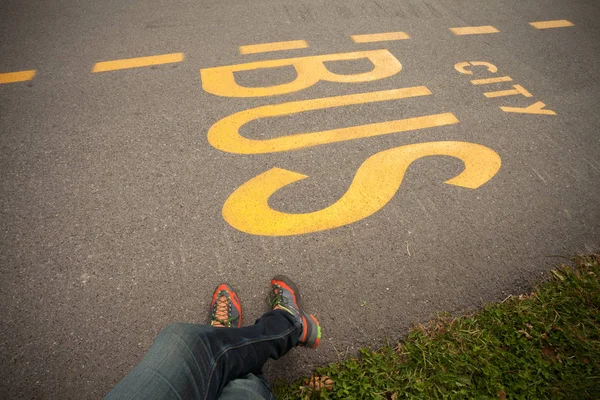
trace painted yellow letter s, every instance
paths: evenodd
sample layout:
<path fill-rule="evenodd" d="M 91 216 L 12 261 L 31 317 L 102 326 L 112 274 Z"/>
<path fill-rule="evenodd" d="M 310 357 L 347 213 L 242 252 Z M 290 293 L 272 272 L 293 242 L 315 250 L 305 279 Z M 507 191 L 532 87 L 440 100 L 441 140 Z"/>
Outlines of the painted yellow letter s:
<path fill-rule="evenodd" d="M 291 214 L 278 211 L 270 207 L 268 203 L 269 198 L 280 189 L 292 183 L 308 177 L 289 170 L 274 168 L 263 173 L 250 180 L 237 189 L 226 201 L 223 207 L 223 217 L 232 227 L 249 234 L 269 236 L 286 236 L 303 234 L 331 229 L 349 224 L 365 218 L 375 213 L 391 200 L 400 187 L 405 173 L 411 163 L 422 157 L 439 155 L 455 157 L 463 161 L 465 168 L 460 174 L 444 183 L 467 188 L 475 189 L 487 182 L 496 174 L 502 164 L 498 154 L 485 146 L 467 142 L 442 141 L 407 145 L 382 151 L 368 158 L 359 168 L 347 192 L 337 201 L 324 209 L 309 213 Z"/>

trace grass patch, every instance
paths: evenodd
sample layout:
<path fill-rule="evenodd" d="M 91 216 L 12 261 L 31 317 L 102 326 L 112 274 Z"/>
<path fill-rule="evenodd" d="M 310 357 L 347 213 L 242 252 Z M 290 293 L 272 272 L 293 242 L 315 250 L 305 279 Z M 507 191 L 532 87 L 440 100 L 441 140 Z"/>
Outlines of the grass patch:
<path fill-rule="evenodd" d="M 314 398 L 337 399 L 463 398 L 476 399 L 539 399 L 543 398 L 600 399 L 600 253 L 592 256 L 575 258 L 571 266 L 563 265 L 552 271 L 552 279 L 543 283 L 531 294 L 510 298 L 502 303 L 492 304 L 473 314 L 456 318 L 445 315 L 415 328 L 404 341 L 396 346 L 388 345 L 375 351 L 363 348 L 360 357 L 352 358 L 317 369 L 312 378 L 290 383 L 276 382 L 274 390 L 277 399 L 309 399 Z"/>

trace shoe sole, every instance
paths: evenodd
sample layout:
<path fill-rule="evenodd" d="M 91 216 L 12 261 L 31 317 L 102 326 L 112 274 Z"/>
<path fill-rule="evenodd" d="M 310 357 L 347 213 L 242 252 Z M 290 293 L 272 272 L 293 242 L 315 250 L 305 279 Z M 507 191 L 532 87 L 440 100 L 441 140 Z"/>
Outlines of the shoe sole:
<path fill-rule="evenodd" d="M 319 322 L 313 314 L 308 314 L 302 311 L 303 315 L 303 322 L 307 328 L 306 331 L 306 335 L 303 339 L 301 345 L 314 349 L 316 349 L 320 343 L 321 335 L 321 327 Z"/>
<path fill-rule="evenodd" d="M 320 324 L 314 315 L 306 313 L 303 309 L 301 303 L 301 296 L 297 285 L 288 277 L 284 275 L 277 275 L 271 279 L 274 280 L 278 280 L 283 282 L 294 291 L 296 299 L 296 303 L 302 315 L 303 324 L 306 328 L 303 336 L 299 344 L 308 348 L 316 349 L 320 343 L 321 335 L 321 328 Z"/>

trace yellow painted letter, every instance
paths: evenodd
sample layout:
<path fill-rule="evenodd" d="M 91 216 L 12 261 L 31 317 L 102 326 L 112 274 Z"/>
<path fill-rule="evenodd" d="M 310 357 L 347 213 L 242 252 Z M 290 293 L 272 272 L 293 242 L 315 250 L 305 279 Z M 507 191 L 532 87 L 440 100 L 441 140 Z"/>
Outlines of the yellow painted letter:
<path fill-rule="evenodd" d="M 202 69 L 200 73 L 204 90 L 215 95 L 229 97 L 257 97 L 279 95 L 299 91 L 309 87 L 322 80 L 332 82 L 365 82 L 377 80 L 389 77 L 401 71 L 402 67 L 399 61 L 386 49 L 314 56 L 262 61 L 226 66 Z M 281 67 L 292 66 L 296 69 L 297 76 L 294 81 L 287 83 L 265 87 L 246 87 L 238 85 L 234 76 L 235 72 Z M 375 67 L 370 71 L 362 73 L 347 75 L 336 74 L 329 71 L 324 63 L 330 61 L 355 60 L 368 58 Z"/>
<path fill-rule="evenodd" d="M 531 114 L 548 115 L 556 115 L 555 111 L 548 109 L 544 109 L 545 105 L 543 102 L 539 101 L 529 106 L 524 108 L 516 107 L 503 107 L 505 106 L 500 107 L 504 112 L 515 113 Z"/>
<path fill-rule="evenodd" d="M 496 174 L 502 164 L 498 153 L 482 145 L 465 142 L 442 141 L 407 145 L 382 151 L 368 158 L 359 168 L 347 192 L 337 201 L 328 207 L 318 211 L 300 214 L 291 214 L 274 210 L 269 204 L 269 199 L 274 193 L 288 185 L 306 178 L 306 175 L 279 168 L 273 168 L 251 179 L 235 191 L 226 201 L 223 207 L 223 217 L 233 227 L 249 234 L 269 236 L 286 236 L 303 234 L 331 229 L 350 224 L 370 216 L 386 205 L 393 197 L 401 185 L 405 172 L 413 161 L 423 157 L 440 155 L 454 157 L 463 161 L 465 168 L 460 174 L 444 183 L 466 188 L 475 189 L 487 182 Z"/>
<path fill-rule="evenodd" d="M 458 123 L 458 119 L 451 113 L 436 114 L 343 128 L 307 133 L 301 133 L 264 140 L 249 139 L 240 135 L 239 130 L 245 124 L 253 120 L 286 115 L 328 108 L 406 98 L 431 94 L 428 88 L 422 86 L 407 88 L 300 101 L 264 106 L 246 110 L 230 115 L 216 122 L 208 131 L 208 140 L 210 144 L 221 151 L 240 154 L 257 154 L 295 150 L 303 148 L 349 140 L 446 125 Z"/>
<path fill-rule="evenodd" d="M 470 62 L 463 62 L 455 64 L 455 69 L 459 72 L 463 74 L 473 75 L 472 71 L 466 69 L 467 66 L 485 66 L 488 70 L 489 72 L 496 73 L 498 70 L 498 68 L 492 64 L 487 62 L 481 61 L 474 61 Z"/>
<path fill-rule="evenodd" d="M 521 94 L 526 97 L 530 97 L 534 96 L 523 87 L 520 85 L 516 84 L 512 86 L 514 89 L 498 91 L 484 93 L 484 96 L 491 98 L 501 97 Z"/>

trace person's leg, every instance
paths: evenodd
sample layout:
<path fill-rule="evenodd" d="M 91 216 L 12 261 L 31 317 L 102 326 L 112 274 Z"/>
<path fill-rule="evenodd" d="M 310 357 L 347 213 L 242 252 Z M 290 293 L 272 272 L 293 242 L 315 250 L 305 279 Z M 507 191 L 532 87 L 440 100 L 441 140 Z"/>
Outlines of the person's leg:
<path fill-rule="evenodd" d="M 260 370 L 268 358 L 278 359 L 296 345 L 317 348 L 321 335 L 320 327 L 314 316 L 305 313 L 299 306 L 299 293 L 295 284 L 287 277 L 275 277 L 271 282 L 271 311 L 264 314 L 253 326 L 236 329 L 224 328 L 234 324 L 241 327 L 241 307 L 234 291 L 226 285 L 220 285 L 215 292 L 211 307 L 211 326 L 178 323 L 170 325 L 159 333 L 153 345 L 140 363 L 108 394 L 107 398 L 174 399 L 215 399 L 227 384 L 234 380 Z M 232 387 L 240 387 L 242 381 Z"/>
<path fill-rule="evenodd" d="M 284 310 L 273 310 L 265 314 L 252 326 L 234 329 L 179 323 L 169 325 L 159 333 L 153 345 L 143 359 L 107 396 L 108 399 L 136 398 L 145 399 L 215 399 L 228 382 L 260 369 L 269 358 L 278 359 L 296 345 L 302 331 L 302 325 L 294 316 Z"/>
<path fill-rule="evenodd" d="M 219 400 L 237 400 L 241 399 L 248 400 L 275 400 L 275 397 L 271 391 L 267 382 L 264 378 L 253 374 L 245 375 L 247 376 L 230 381 L 224 388 L 219 397 Z"/>

